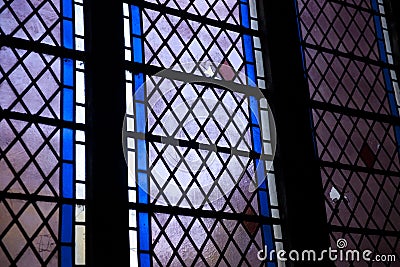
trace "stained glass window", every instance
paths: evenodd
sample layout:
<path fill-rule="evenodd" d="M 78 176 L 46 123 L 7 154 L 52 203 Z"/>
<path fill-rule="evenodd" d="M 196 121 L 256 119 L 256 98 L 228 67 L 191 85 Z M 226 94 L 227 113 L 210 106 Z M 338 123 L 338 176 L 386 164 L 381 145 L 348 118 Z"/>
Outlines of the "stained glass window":
<path fill-rule="evenodd" d="M 398 122 L 400 102 L 400 94 L 391 45 L 389 28 L 383 0 L 359 1 L 328 1 L 298 0 L 298 9 L 299 27 L 303 42 L 304 61 L 312 103 L 312 109 L 316 148 L 321 162 L 321 172 L 324 188 L 327 219 L 330 226 L 331 242 L 334 248 L 338 238 L 345 238 L 348 242 L 348 248 L 367 249 L 384 254 L 398 254 L 400 250 L 398 233 L 400 224 L 399 193 L 400 159 L 400 126 Z"/>
<path fill-rule="evenodd" d="M 256 1 L 197 1 L 144 1 L 123 5 L 125 38 L 126 82 L 127 111 L 126 116 L 126 155 L 129 171 L 128 181 L 130 208 L 129 212 L 130 226 L 129 234 L 131 266 L 260 266 L 266 264 L 257 258 L 257 252 L 267 246 L 269 250 L 282 247 L 282 239 L 279 210 L 275 185 L 275 177 L 272 165 L 274 150 L 273 118 L 265 98 L 257 88 L 264 90 L 266 86 Z M 277 266 L 273 258 L 267 266 Z"/>
<path fill-rule="evenodd" d="M 82 52 L 84 45 L 83 4 L 80 0 L 46 1 L 14 0 L 1 2 L 0 7 L 1 38 L 7 44 L 0 49 L 0 198 L 0 262 L 2 266 L 85 266 L 85 261 L 85 100 L 84 75 L 85 71 Z"/>

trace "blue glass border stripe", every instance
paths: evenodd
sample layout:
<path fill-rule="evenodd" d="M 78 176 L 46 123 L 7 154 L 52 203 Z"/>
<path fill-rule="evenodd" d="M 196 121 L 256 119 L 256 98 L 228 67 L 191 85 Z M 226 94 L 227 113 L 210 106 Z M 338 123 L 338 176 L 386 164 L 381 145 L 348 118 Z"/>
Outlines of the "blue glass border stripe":
<path fill-rule="evenodd" d="M 259 193 L 260 207 L 260 212 L 262 216 L 268 217 L 270 216 L 270 212 L 268 202 L 268 195 L 267 191 L 261 190 L 260 189 L 258 195 Z"/>
<path fill-rule="evenodd" d="M 253 97 L 249 97 L 249 108 L 251 119 L 252 127 L 251 127 L 253 147 L 254 151 L 261 154 L 262 147 L 261 138 L 261 134 L 259 126 L 259 105 L 257 100 Z M 254 63 L 252 36 L 248 35 L 243 35 L 243 41 L 245 53 L 246 69 L 246 75 L 249 80 L 248 82 L 250 86 L 256 86 L 256 75 Z M 259 190 L 258 195 L 259 199 L 260 211 L 261 215 L 265 216 L 269 216 L 270 212 L 269 202 L 268 198 L 268 194 L 266 190 Z M 268 246 L 268 251 L 273 250 L 273 243 L 271 226 L 267 225 L 263 225 L 262 229 L 262 233 L 265 245 Z M 262 177 L 263 179 L 265 175 L 264 166 L 257 166 L 264 163 L 256 159 L 254 162 L 256 169 L 257 173 L 257 177 Z M 241 4 L 242 19 L 241 23 L 246 27 L 248 23 L 248 10 L 243 7 L 243 4 Z M 265 178 L 262 183 L 262 187 L 266 189 L 266 183 Z M 243 16 L 245 12 L 246 16 Z"/>
<path fill-rule="evenodd" d="M 62 136 L 63 142 L 62 141 L 63 147 L 63 160 L 68 160 L 72 161 L 73 159 L 73 138 L 74 132 L 72 129 L 64 128 L 63 127 L 63 132 Z"/>
<path fill-rule="evenodd" d="M 72 247 L 68 246 L 61 246 L 61 267 L 72 267 Z"/>
<path fill-rule="evenodd" d="M 137 142 L 137 166 L 138 170 L 143 171 L 147 171 L 147 156 L 146 141 L 141 139 L 138 139 Z"/>
<path fill-rule="evenodd" d="M 248 28 L 250 27 L 249 8 L 247 3 L 245 3 L 245 4 L 241 3 L 240 5 L 241 15 L 241 23 L 243 27 Z"/>
<path fill-rule="evenodd" d="M 62 46 L 68 49 L 74 49 L 74 27 L 72 19 L 73 19 L 73 0 L 62 0 L 62 15 L 64 18 L 62 21 Z M 73 206 L 66 204 L 61 205 L 60 240 L 64 243 L 73 243 Z M 64 163 L 62 165 L 61 184 L 62 182 L 62 196 L 65 198 L 73 198 L 74 194 L 73 174 L 74 170 L 74 165 L 71 163 Z M 74 91 L 69 88 L 62 88 L 62 119 L 70 122 L 74 121 L 74 109 L 75 105 L 74 96 Z M 63 128 L 61 140 L 62 144 L 62 159 L 64 160 L 73 161 L 74 131 L 71 129 Z M 62 58 L 62 82 L 65 86 L 73 88 L 74 86 L 74 60 L 67 58 Z M 61 267 L 73 267 L 73 251 L 72 247 L 63 245 L 60 249 L 60 263 Z"/>
<path fill-rule="evenodd" d="M 149 227 L 150 229 L 149 222 L 149 215 L 148 213 L 140 212 L 138 216 L 139 223 L 138 221 L 138 223 L 140 231 L 139 232 L 139 250 L 149 251 L 150 247 L 150 234 Z"/>
<path fill-rule="evenodd" d="M 147 267 L 151 266 L 150 261 L 150 255 L 146 253 L 141 253 L 140 256 L 140 267 Z"/>
<path fill-rule="evenodd" d="M 269 255 L 271 250 L 274 250 L 274 245 L 273 240 L 272 229 L 271 225 L 263 225 L 262 228 L 262 233 L 265 244 L 267 246 L 268 252 L 268 257 Z"/>
<path fill-rule="evenodd" d="M 259 120 L 260 122 L 259 113 L 259 106 L 258 101 L 254 96 L 250 96 L 249 99 L 250 105 L 251 119 L 251 123 L 256 126 L 259 126 Z"/>
<path fill-rule="evenodd" d="M 244 34 L 246 35 L 243 35 L 244 45 L 245 54 L 245 58 L 246 62 L 254 63 L 253 48 L 252 40 L 252 36 L 248 35 Z"/>
<path fill-rule="evenodd" d="M 139 7 L 134 5 L 132 5 L 130 6 L 131 10 L 131 24 L 132 34 L 139 36 L 142 34 L 141 29 L 141 16 Z"/>
<path fill-rule="evenodd" d="M 63 91 L 63 120 L 72 122 L 74 119 L 74 92 L 72 89 L 64 88 Z"/>
<path fill-rule="evenodd" d="M 67 18 L 71 18 L 72 20 L 73 6 L 73 1 L 71 0 L 62 0 L 63 14 L 63 16 Z"/>
<path fill-rule="evenodd" d="M 142 44 L 142 39 L 137 37 L 133 37 L 132 39 L 133 49 L 133 61 L 137 63 L 142 63 L 143 61 L 142 57 L 143 53 Z"/>
<path fill-rule="evenodd" d="M 144 83 L 144 77 L 143 73 L 139 73 L 134 75 L 134 87 L 135 89 L 134 94 L 134 98 L 135 100 L 144 101 L 144 91 L 145 91 L 143 87 L 142 86 Z"/>
<path fill-rule="evenodd" d="M 399 117 L 399 111 L 398 111 L 393 87 L 392 86 L 392 79 L 388 68 L 383 68 L 383 72 L 389 104 L 392 116 Z M 380 57 L 382 62 L 387 63 L 387 54 L 385 46 L 385 43 L 383 35 L 383 28 L 381 22 L 380 16 L 374 15 L 375 26 L 375 30 L 377 35 L 378 41 L 378 45 L 380 53 Z M 393 126 L 398 148 L 398 152 L 400 153 L 400 127 Z M 379 9 L 377 0 L 371 0 L 371 4 L 375 12 L 379 12 Z"/>
<path fill-rule="evenodd" d="M 74 85 L 74 70 L 73 65 L 74 61 L 71 59 L 66 58 L 64 59 L 63 60 L 63 84 L 67 86 L 73 87 Z"/>
<path fill-rule="evenodd" d="M 61 229 L 61 242 L 66 243 L 71 243 L 72 241 L 72 230 L 73 210 L 73 205 L 63 204 L 61 210 L 62 214 Z"/>
<path fill-rule="evenodd" d="M 73 25 L 72 21 L 64 19 L 63 22 L 63 46 L 68 49 L 73 49 Z"/>
<path fill-rule="evenodd" d="M 141 118 L 136 120 L 136 132 L 143 133 L 147 132 L 146 131 L 146 108 L 144 104 L 140 103 L 136 103 L 136 110 L 135 108 L 136 116 L 137 118 Z"/>
<path fill-rule="evenodd" d="M 148 204 L 148 193 L 147 193 L 149 189 L 148 184 L 148 177 L 146 173 L 138 173 L 137 182 L 138 180 L 138 202 L 142 204 Z"/>
<path fill-rule="evenodd" d="M 73 187 L 74 189 L 73 182 L 73 164 L 67 163 L 63 163 L 62 166 L 62 194 L 64 198 L 73 198 Z"/>
<path fill-rule="evenodd" d="M 138 185 L 137 190 L 137 202 L 143 204 L 148 204 L 148 188 L 149 178 L 147 174 L 147 145 L 145 140 L 137 139 L 136 142 L 136 158 L 137 162 L 136 167 L 139 172 L 137 172 L 137 181 Z M 145 101 L 145 88 L 142 88 L 145 78 L 142 72 L 134 75 L 134 90 L 135 118 L 135 131 L 139 133 L 146 133 L 146 107 L 144 103 L 140 103 Z M 132 56 L 133 62 L 139 63 L 143 63 L 143 45 L 141 25 L 142 18 L 140 8 L 134 5 L 130 5 L 130 11 L 132 42 Z M 148 213 L 140 212 L 138 216 L 139 258 L 139 266 L 147 267 L 151 265 L 151 257 L 148 253 L 150 246 L 150 222 Z"/>

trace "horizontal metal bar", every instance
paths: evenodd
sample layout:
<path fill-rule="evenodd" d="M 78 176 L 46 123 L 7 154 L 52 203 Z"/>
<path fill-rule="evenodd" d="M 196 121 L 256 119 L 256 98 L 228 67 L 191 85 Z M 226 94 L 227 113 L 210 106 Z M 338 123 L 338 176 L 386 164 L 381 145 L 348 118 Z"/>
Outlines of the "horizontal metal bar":
<path fill-rule="evenodd" d="M 330 227 L 333 233 L 334 232 L 339 232 L 351 234 L 353 233 L 357 234 L 366 235 L 372 235 L 387 236 L 400 237 L 400 231 L 391 231 L 378 229 L 360 228 L 346 226 L 342 226 L 332 225 Z"/>
<path fill-rule="evenodd" d="M 16 193 L 4 192 L 0 191 L 0 200 L 3 201 L 7 199 L 14 199 L 23 200 L 27 201 L 31 203 L 36 202 L 51 202 L 61 204 L 82 205 L 86 205 L 87 200 L 78 199 L 57 197 L 47 196 L 35 195 L 31 195 L 20 193 Z"/>
<path fill-rule="evenodd" d="M 339 113 L 347 116 L 356 117 L 368 120 L 372 120 L 386 123 L 394 125 L 400 125 L 400 117 L 396 117 L 392 115 L 381 114 L 367 111 L 359 110 L 351 108 L 340 106 L 333 104 L 318 101 L 312 100 L 310 102 L 310 106 L 315 109 L 327 111 L 334 113 Z"/>
<path fill-rule="evenodd" d="M 176 139 L 172 137 L 167 137 L 159 136 L 148 133 L 144 134 L 135 132 L 124 132 L 125 136 L 128 137 L 138 139 L 145 139 L 146 141 L 160 143 L 175 146 L 185 147 L 189 148 L 209 151 L 213 151 L 217 153 L 220 153 L 233 155 L 246 157 L 252 159 L 259 159 L 263 160 L 272 161 L 274 156 L 270 155 L 260 154 L 254 151 L 246 151 L 240 150 L 233 148 L 221 147 L 214 144 L 210 145 L 201 143 L 191 140 L 182 140 Z"/>
<path fill-rule="evenodd" d="M 21 49 L 38 53 L 53 55 L 58 57 L 65 58 L 69 58 L 78 60 L 85 61 L 86 57 L 86 52 L 76 50 L 72 50 L 61 47 L 54 46 L 37 42 L 22 39 L 8 36 L 4 35 L 0 37 L 0 47 L 7 47 Z"/>
<path fill-rule="evenodd" d="M 134 209 L 139 212 L 156 213 L 164 213 L 164 214 L 189 216 L 199 218 L 214 218 L 220 220 L 234 220 L 241 221 L 256 222 L 262 224 L 282 224 L 281 219 L 274 218 L 262 216 L 253 215 L 249 215 L 241 213 L 230 213 L 217 211 L 213 211 L 198 209 L 186 208 L 167 206 L 163 206 L 151 204 L 129 203 L 130 209 Z"/>
<path fill-rule="evenodd" d="M 242 26 L 236 25 L 215 20 L 207 17 L 194 14 L 162 5 L 141 0 L 125 0 L 126 3 L 131 4 L 158 11 L 164 14 L 169 14 L 188 20 L 199 22 L 206 25 L 211 25 L 216 27 L 225 29 L 240 33 L 249 35 L 254 36 L 258 36 L 261 34 L 260 31 L 254 30 L 250 28 L 246 28 Z"/>
<path fill-rule="evenodd" d="M 0 107 L 0 120 L 4 118 L 19 120 L 37 124 L 44 124 L 54 126 L 61 128 L 67 128 L 81 130 L 85 130 L 87 126 L 84 124 L 71 122 L 60 120 L 49 118 L 43 117 L 36 115 L 32 115 L 16 112 L 6 110 L 2 110 Z"/>
<path fill-rule="evenodd" d="M 371 8 L 367 8 L 341 0 L 327 0 L 327 2 L 329 2 L 344 6 L 356 9 L 362 11 L 370 13 L 371 15 L 380 16 L 384 16 L 384 14 L 379 13 L 375 11 Z"/>
<path fill-rule="evenodd" d="M 340 169 L 352 171 L 357 172 L 362 172 L 372 174 L 376 174 L 385 176 L 396 177 L 400 177 L 400 172 L 391 171 L 385 170 L 381 170 L 370 168 L 359 166 L 345 164 L 337 162 L 320 161 L 320 165 L 323 167 L 327 167 L 336 169 Z"/>
<path fill-rule="evenodd" d="M 321 53 L 328 53 L 337 56 L 342 57 L 372 65 L 393 70 L 399 67 L 397 64 L 390 64 L 375 60 L 366 57 L 355 55 L 354 53 L 348 52 L 349 53 L 339 51 L 335 49 L 328 48 L 318 45 L 311 44 L 303 41 L 302 44 L 305 48 L 307 48 L 315 50 Z"/>

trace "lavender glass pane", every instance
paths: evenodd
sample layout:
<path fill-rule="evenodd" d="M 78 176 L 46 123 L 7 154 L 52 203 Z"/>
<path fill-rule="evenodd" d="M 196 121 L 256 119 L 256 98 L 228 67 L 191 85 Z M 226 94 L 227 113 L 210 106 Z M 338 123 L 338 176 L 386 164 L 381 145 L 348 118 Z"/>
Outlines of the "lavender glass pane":
<path fill-rule="evenodd" d="M 61 46 L 60 19 L 60 1 L 58 0 L 31 1 L 27 0 L 16 0 L 12 1 L 5 1 L 0 3 L 0 19 L 2 26 L 2 31 L 0 34 L 4 34 L 28 40 L 38 41 L 44 43 L 57 46 Z"/>
<path fill-rule="evenodd" d="M 5 245 L 0 247 L 0 255 L 6 250 L 14 261 L 25 246 L 29 246 L 22 254 L 17 263 L 18 266 L 40 266 L 39 261 L 44 261 L 46 266 L 57 266 L 58 259 L 58 255 L 56 243 L 58 239 L 59 217 L 57 203 L 35 201 L 35 204 L 29 204 L 26 200 L 8 199 L 0 202 L 0 233 L 3 237 L 1 242 Z M 40 216 L 43 216 L 48 223 L 46 225 Z M 22 236 L 25 234 L 31 239 L 27 240 Z M 10 220 L 17 214 L 16 221 Z M 18 221 L 19 226 L 16 225 Z"/>
<path fill-rule="evenodd" d="M 338 2 L 311 0 L 298 0 L 300 24 L 304 41 L 308 43 L 340 51 L 346 53 L 352 53 L 358 56 L 366 57 L 375 60 L 379 60 L 379 54 L 373 16 L 372 12 L 354 8 L 342 4 Z"/>
<path fill-rule="evenodd" d="M 312 99 L 337 105 L 376 113 L 390 114 L 391 111 L 387 95 L 386 87 L 381 67 L 359 61 L 354 61 L 344 57 L 337 56 L 327 53 L 321 53 L 311 49 L 305 49 L 305 57 L 308 75 L 309 87 Z"/>
<path fill-rule="evenodd" d="M 33 114 L 45 117 L 60 119 L 60 66 L 61 62 L 60 58 L 44 54 L 41 54 L 13 48 L 3 47 L 0 51 L 0 105 L 2 109 L 23 113 Z"/>
<path fill-rule="evenodd" d="M 193 72 L 193 69 L 184 69 L 184 66 L 178 66 L 179 63 L 206 61 L 216 62 L 218 64 L 224 64 L 225 61 L 236 72 L 240 72 L 245 73 L 245 67 L 243 63 L 244 52 L 242 43 L 242 37 L 239 33 L 189 20 L 184 20 L 176 16 L 164 14 L 148 9 L 144 9 L 142 13 L 145 63 L 168 68 L 171 67 L 177 70 L 188 72 Z M 234 81 L 242 83 L 246 83 L 246 81 L 242 81 L 237 77 Z"/>
<path fill-rule="evenodd" d="M 249 185 L 253 182 L 255 178 L 253 161 L 247 157 L 225 154 L 199 149 L 199 150 L 160 144 L 150 143 L 149 148 L 149 157 L 151 177 L 150 186 L 150 201 L 156 204 L 196 208 L 209 209 L 234 213 L 241 213 L 248 212 L 252 214 L 259 214 L 259 209 L 257 195 L 259 191 L 249 192 Z"/>
<path fill-rule="evenodd" d="M 237 0 L 224 0 L 220 1 L 210 0 L 196 0 L 192 1 L 184 0 L 178 0 L 174 1 L 170 0 L 145 0 L 148 2 L 154 3 L 160 5 L 164 5 L 170 8 L 188 12 L 189 13 L 197 15 L 206 17 L 211 19 L 236 25 L 241 25 L 240 20 L 240 2 Z"/>
<path fill-rule="evenodd" d="M 329 223 L 333 225 L 359 228 L 380 229 L 390 231 L 399 231 L 400 227 L 400 212 L 399 208 L 400 202 L 397 189 L 400 187 L 400 180 L 396 177 L 337 169 L 323 168 L 322 174 L 325 191 L 325 201 L 328 218 Z"/>
<path fill-rule="evenodd" d="M 178 256 L 182 260 L 185 266 L 259 266 L 260 262 L 257 257 L 257 252 L 263 247 L 262 242 L 260 225 L 256 224 L 253 228 L 250 223 L 227 220 L 218 220 L 211 218 L 196 218 L 185 216 L 174 216 L 163 214 L 155 214 L 152 218 L 152 245 L 154 246 L 153 263 L 156 266 L 168 266 L 169 263 L 173 266 L 183 266 L 179 263 Z"/>
<path fill-rule="evenodd" d="M 150 133 L 161 136 L 171 137 L 182 140 L 192 140 L 199 143 L 204 144 L 237 149 L 243 151 L 250 151 L 252 148 L 250 127 L 248 121 L 250 120 L 249 115 L 248 101 L 245 95 L 224 90 L 200 85 L 189 84 L 174 80 L 166 79 L 158 77 L 147 78 L 146 86 L 149 105 L 147 109 L 148 123 L 148 128 Z"/>
<path fill-rule="evenodd" d="M 59 196 L 59 167 L 60 145 L 60 137 L 59 130 L 52 126 L 37 124 L 28 124 L 25 122 L 14 120 L 3 120 L 0 121 L 0 130 L 2 137 L 0 140 L 0 148 L 3 152 L 0 158 L 0 190 L 5 190 L 9 192 L 35 194 L 49 196 Z M 21 136 L 20 140 L 16 139 L 16 135 Z"/>
<path fill-rule="evenodd" d="M 313 120 L 315 125 L 318 153 L 321 159 L 325 161 L 338 162 L 345 164 L 396 172 L 400 171 L 400 163 L 398 149 L 393 126 L 386 123 L 363 119 L 325 111 L 317 110 L 313 110 Z"/>

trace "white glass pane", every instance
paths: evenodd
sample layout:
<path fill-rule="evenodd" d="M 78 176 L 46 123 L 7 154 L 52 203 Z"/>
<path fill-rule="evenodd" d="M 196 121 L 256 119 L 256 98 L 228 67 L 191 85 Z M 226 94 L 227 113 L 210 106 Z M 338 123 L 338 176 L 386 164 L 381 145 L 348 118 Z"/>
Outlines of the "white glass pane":
<path fill-rule="evenodd" d="M 130 230 L 129 233 L 129 239 L 130 249 L 133 250 L 137 250 L 137 231 L 135 230 Z"/>
<path fill-rule="evenodd" d="M 259 37 L 255 37 L 253 38 L 254 42 L 254 47 L 257 48 L 261 48 L 261 42 Z"/>
<path fill-rule="evenodd" d="M 123 15 L 127 17 L 129 17 L 129 7 L 127 3 L 124 3 L 123 6 Z"/>
<path fill-rule="evenodd" d="M 130 61 L 131 61 L 131 55 L 132 57 L 130 50 L 126 49 L 125 52 L 125 60 Z"/>
<path fill-rule="evenodd" d="M 276 189 L 275 178 L 274 174 L 268 174 L 267 178 L 268 182 L 268 186 L 270 198 L 270 201 L 271 205 L 276 206 L 278 205 L 278 203 Z"/>
<path fill-rule="evenodd" d="M 131 187 L 135 187 L 136 182 L 135 179 L 135 152 L 129 151 L 128 154 L 128 186 Z"/>
<path fill-rule="evenodd" d="M 275 209 L 271 209 L 271 213 L 273 218 L 280 218 L 279 214 L 279 210 Z"/>
<path fill-rule="evenodd" d="M 257 71 L 257 76 L 260 77 L 264 77 L 264 72 L 263 61 L 262 52 L 258 50 L 255 50 L 256 63 Z"/>
<path fill-rule="evenodd" d="M 129 202 L 134 203 L 136 202 L 136 190 L 129 190 L 128 194 L 128 198 Z"/>
<path fill-rule="evenodd" d="M 84 62 L 82 61 L 76 60 L 76 68 L 80 70 L 84 70 Z"/>
<path fill-rule="evenodd" d="M 75 218 L 76 222 L 85 222 L 85 206 L 83 205 L 76 205 L 75 214 Z"/>
<path fill-rule="evenodd" d="M 382 23 L 382 27 L 385 29 L 387 29 L 387 22 L 385 17 L 382 17 L 381 19 Z"/>
<path fill-rule="evenodd" d="M 85 184 L 77 183 L 76 186 L 76 198 L 79 199 L 85 199 Z"/>
<path fill-rule="evenodd" d="M 250 10 L 250 16 L 254 18 L 258 17 L 257 16 L 257 11 L 256 2 L 255 0 L 251 0 L 249 1 L 250 7 L 249 6 Z"/>
<path fill-rule="evenodd" d="M 276 239 L 282 239 L 282 237 L 281 226 L 279 225 L 273 225 L 274 233 Z"/>
<path fill-rule="evenodd" d="M 251 29 L 256 30 L 258 30 L 258 22 L 254 20 L 251 20 Z"/>
<path fill-rule="evenodd" d="M 130 267 L 138 267 L 138 260 L 137 251 L 135 250 L 130 250 Z"/>
<path fill-rule="evenodd" d="M 81 142 L 85 142 L 85 132 L 83 131 L 77 130 L 76 133 L 76 141 Z"/>
<path fill-rule="evenodd" d="M 77 71 L 76 74 L 76 102 L 79 103 L 84 104 L 85 102 L 85 77 L 83 72 Z"/>
<path fill-rule="evenodd" d="M 134 119 L 132 118 L 127 118 L 127 131 L 129 132 L 133 132 L 134 130 Z"/>
<path fill-rule="evenodd" d="M 132 84 L 130 83 L 126 83 L 126 95 L 127 115 L 132 115 L 134 114 L 133 107 L 133 97 Z"/>
<path fill-rule="evenodd" d="M 83 6 L 79 5 L 75 5 L 75 33 L 78 35 L 84 36 L 84 31 L 83 14 Z"/>
<path fill-rule="evenodd" d="M 132 72 L 128 71 L 125 72 L 126 80 L 128 81 L 132 81 Z"/>
<path fill-rule="evenodd" d="M 135 149 L 135 139 L 131 138 L 128 138 L 127 145 L 128 149 Z"/>
<path fill-rule="evenodd" d="M 84 39 L 80 38 L 75 38 L 75 46 L 76 50 L 83 51 L 84 51 Z"/>
<path fill-rule="evenodd" d="M 258 79 L 258 87 L 261 89 L 266 89 L 266 87 L 265 80 L 261 79 Z"/>
<path fill-rule="evenodd" d="M 136 212 L 135 210 L 129 210 L 129 227 L 137 227 L 137 223 Z"/>
<path fill-rule="evenodd" d="M 85 226 L 78 225 L 76 226 L 75 227 L 75 263 L 77 264 L 84 265 L 85 263 Z"/>
<path fill-rule="evenodd" d="M 77 106 L 76 109 L 76 122 L 79 123 L 83 123 L 84 125 L 85 121 L 85 107 L 79 106 Z"/>
<path fill-rule="evenodd" d="M 86 160 L 85 155 L 85 147 L 86 146 L 77 144 L 76 147 L 76 180 L 83 181 L 85 181 L 86 172 L 85 171 Z"/>
<path fill-rule="evenodd" d="M 127 47 L 131 47 L 131 43 L 130 39 L 131 41 L 130 30 L 130 26 L 129 19 L 125 18 L 127 19 L 124 19 L 124 34 L 125 46 Z"/>
<path fill-rule="evenodd" d="M 383 30 L 384 36 L 386 47 L 387 52 L 392 53 L 392 49 L 391 48 L 389 36 L 388 31 L 384 30 L 384 32 Z"/>
<path fill-rule="evenodd" d="M 262 136 L 263 140 L 269 140 L 271 139 L 270 132 L 270 124 L 269 120 L 268 111 L 266 111 L 262 110 L 261 112 L 262 130 Z"/>
<path fill-rule="evenodd" d="M 264 150 L 264 154 L 271 155 L 272 155 L 272 145 L 270 143 L 264 142 L 263 145 Z"/>

